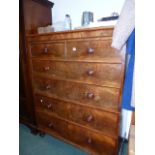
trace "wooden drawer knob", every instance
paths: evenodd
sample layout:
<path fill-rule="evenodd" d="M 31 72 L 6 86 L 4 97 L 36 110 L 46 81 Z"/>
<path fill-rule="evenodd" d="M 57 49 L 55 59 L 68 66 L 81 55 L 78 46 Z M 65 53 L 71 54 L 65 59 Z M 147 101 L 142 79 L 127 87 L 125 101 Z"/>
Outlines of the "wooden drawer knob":
<path fill-rule="evenodd" d="M 47 54 L 48 52 L 48 48 L 46 46 L 44 49 L 44 53 Z"/>
<path fill-rule="evenodd" d="M 87 93 L 87 98 L 92 99 L 94 98 L 94 94 L 90 92 Z"/>
<path fill-rule="evenodd" d="M 91 115 L 89 115 L 86 120 L 88 121 L 86 122 L 91 122 L 93 120 L 93 116 Z"/>
<path fill-rule="evenodd" d="M 87 138 L 87 142 L 88 144 L 92 144 L 92 139 L 91 138 Z"/>
<path fill-rule="evenodd" d="M 49 128 L 53 128 L 54 127 L 53 123 L 49 123 L 48 126 Z"/>
<path fill-rule="evenodd" d="M 48 104 L 47 107 L 49 110 L 52 106 L 52 104 Z"/>
<path fill-rule="evenodd" d="M 45 72 L 46 71 L 49 71 L 50 67 L 48 66 L 44 67 Z"/>
<path fill-rule="evenodd" d="M 50 85 L 46 85 L 45 89 L 46 87 L 46 90 L 48 90 L 52 87 Z"/>
<path fill-rule="evenodd" d="M 89 53 L 87 54 L 91 54 L 94 53 L 94 49 L 92 48 L 88 48 L 87 52 Z"/>
<path fill-rule="evenodd" d="M 73 52 L 76 52 L 77 50 L 76 46 L 75 48 L 74 46 L 72 49 Z"/>
<path fill-rule="evenodd" d="M 40 99 L 40 103 L 43 103 L 43 99 Z"/>
<path fill-rule="evenodd" d="M 92 69 L 89 69 L 89 71 L 88 69 L 86 73 L 91 76 L 92 74 L 93 76 L 94 72 Z"/>

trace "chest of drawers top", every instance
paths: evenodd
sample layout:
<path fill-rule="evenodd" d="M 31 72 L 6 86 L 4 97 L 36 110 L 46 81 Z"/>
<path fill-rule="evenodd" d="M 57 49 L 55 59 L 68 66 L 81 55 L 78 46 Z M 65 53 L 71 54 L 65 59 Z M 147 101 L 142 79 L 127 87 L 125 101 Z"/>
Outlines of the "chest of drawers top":
<path fill-rule="evenodd" d="M 29 42 L 42 41 L 53 41 L 60 40 L 73 39 L 82 38 L 80 39 L 95 37 L 112 37 L 113 30 L 113 26 L 109 26 L 107 27 L 88 28 L 75 30 L 63 31 L 58 32 L 54 32 L 39 34 L 31 34 L 27 35 L 27 38 Z"/>

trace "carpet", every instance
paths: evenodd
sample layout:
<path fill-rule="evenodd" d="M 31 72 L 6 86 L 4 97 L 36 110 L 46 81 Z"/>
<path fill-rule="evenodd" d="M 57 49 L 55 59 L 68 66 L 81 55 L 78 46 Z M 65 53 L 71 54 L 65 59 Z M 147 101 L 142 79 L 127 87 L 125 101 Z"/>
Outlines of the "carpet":
<path fill-rule="evenodd" d="M 40 137 L 39 135 L 33 135 L 28 127 L 22 124 L 19 124 L 19 155 L 90 155 L 84 151 L 80 149 L 55 138 L 46 134 L 44 137 Z M 124 144 L 122 152 L 122 155 L 127 155 L 127 144 Z"/>

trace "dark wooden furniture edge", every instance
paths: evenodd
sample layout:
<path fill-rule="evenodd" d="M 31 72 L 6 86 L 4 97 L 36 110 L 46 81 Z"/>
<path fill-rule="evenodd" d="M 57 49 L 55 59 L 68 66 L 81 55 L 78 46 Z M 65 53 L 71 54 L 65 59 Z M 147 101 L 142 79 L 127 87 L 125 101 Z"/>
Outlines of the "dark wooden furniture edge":
<path fill-rule="evenodd" d="M 32 0 L 35 2 L 39 3 L 43 5 L 50 6 L 52 8 L 54 4 L 53 2 L 46 0 Z"/>
<path fill-rule="evenodd" d="M 114 26 L 101 26 L 99 27 L 84 28 L 71 30 L 61 31 L 56 32 L 52 32 L 40 34 L 27 34 L 26 38 L 27 37 L 32 37 L 41 36 L 45 36 L 55 34 L 62 34 L 71 33 L 80 32 L 87 31 L 85 32 L 89 31 L 87 32 L 91 31 L 104 30 L 110 30 L 114 29 Z"/>
<path fill-rule="evenodd" d="M 27 120 L 25 119 L 21 116 L 19 116 L 19 123 L 26 125 L 31 131 L 31 132 L 33 135 L 37 135 L 39 132 L 37 128 L 37 126 L 35 126 Z"/>

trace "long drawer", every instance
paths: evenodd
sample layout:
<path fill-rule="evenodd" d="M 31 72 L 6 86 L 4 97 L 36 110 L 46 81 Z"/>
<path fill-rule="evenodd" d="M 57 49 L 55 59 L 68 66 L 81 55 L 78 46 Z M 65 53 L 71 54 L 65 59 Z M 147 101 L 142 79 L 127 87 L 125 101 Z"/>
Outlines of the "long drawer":
<path fill-rule="evenodd" d="M 30 48 L 30 55 L 33 57 L 50 58 L 48 57 L 53 58 L 65 58 L 65 43 L 63 42 L 54 42 L 52 43 L 44 43 L 36 44 L 32 44 Z"/>
<path fill-rule="evenodd" d="M 111 64 L 101 63 L 77 62 L 72 62 L 66 61 L 68 62 L 60 61 L 37 60 L 33 60 L 33 69 L 34 73 L 43 74 L 41 75 L 46 75 L 54 77 L 63 78 L 71 80 L 76 80 L 83 81 L 88 83 L 92 83 L 100 85 L 104 85 L 116 87 L 120 87 L 121 83 L 121 77 L 122 65 L 120 64 Z"/>
<path fill-rule="evenodd" d="M 119 121 L 119 117 L 120 117 L 118 113 L 113 113 L 100 110 L 93 109 L 85 106 L 82 106 L 80 105 L 67 102 L 61 101 L 38 95 L 35 95 L 35 102 L 36 108 L 42 109 L 46 111 L 48 111 L 61 117 L 80 124 L 84 125 L 88 127 L 93 128 L 102 132 L 103 132 L 108 135 L 114 137 L 118 137 Z"/>
<path fill-rule="evenodd" d="M 56 116 L 47 114 L 41 111 L 36 111 L 37 124 L 40 130 L 41 129 L 49 133 L 56 136 L 61 137 L 76 144 L 81 147 L 86 149 L 92 152 L 94 152 L 94 154 L 103 155 L 114 155 L 116 152 L 117 143 L 117 139 L 114 139 L 112 138 L 96 132 L 92 132 L 92 131 L 80 126 L 75 125 L 70 122 L 64 120 L 57 117 Z"/>
<path fill-rule="evenodd" d="M 34 91 L 37 92 L 41 92 L 45 94 L 55 98 L 66 99 L 72 101 L 76 101 L 80 103 L 92 105 L 97 107 L 110 109 L 118 111 L 119 105 L 118 101 L 119 93 L 119 89 L 114 88 L 110 88 L 98 86 L 91 85 L 80 83 L 66 81 L 60 80 L 55 79 L 43 78 L 36 76 L 35 75 L 33 80 L 34 84 Z"/>

